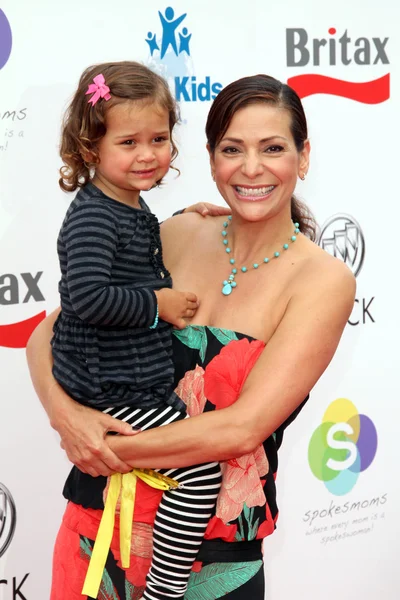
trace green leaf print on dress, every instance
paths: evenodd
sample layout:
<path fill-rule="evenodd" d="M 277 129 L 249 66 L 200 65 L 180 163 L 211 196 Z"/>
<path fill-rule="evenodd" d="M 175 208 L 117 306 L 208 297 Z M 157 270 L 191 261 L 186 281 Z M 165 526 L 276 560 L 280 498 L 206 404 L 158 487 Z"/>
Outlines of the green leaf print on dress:
<path fill-rule="evenodd" d="M 242 512 L 238 518 L 238 530 L 235 537 L 238 541 L 242 541 L 246 539 L 245 532 L 243 517 L 247 520 L 247 528 L 248 532 L 247 537 L 247 541 L 251 541 L 255 539 L 257 534 L 259 522 L 259 517 L 253 524 L 254 507 L 250 508 L 244 503 Z"/>
<path fill-rule="evenodd" d="M 207 336 L 206 329 L 203 325 L 198 327 L 189 325 L 189 326 L 182 330 L 174 330 L 174 334 L 182 343 L 191 348 L 199 350 L 201 360 L 204 361 L 207 348 Z"/>
<path fill-rule="evenodd" d="M 228 563 L 214 563 L 203 567 L 199 573 L 192 572 L 190 576 L 188 589 L 185 595 L 185 600 L 208 600 L 222 597 L 238 588 L 254 577 L 262 566 L 262 561 Z"/>
<path fill-rule="evenodd" d="M 238 340 L 236 333 L 230 330 L 213 327 L 209 327 L 210 332 L 215 336 L 222 345 L 227 345 L 230 341 L 234 340 Z"/>
<path fill-rule="evenodd" d="M 119 596 L 114 586 L 111 578 L 105 567 L 103 573 L 103 574 L 97 598 L 97 600 L 120 600 Z M 92 553 L 92 547 L 89 540 L 86 537 L 80 536 L 80 546 L 81 550 L 86 556 L 90 560 Z"/>
<path fill-rule="evenodd" d="M 145 587 L 136 587 L 131 584 L 126 578 L 125 583 L 125 588 L 126 600 L 139 600 L 142 598 Z"/>

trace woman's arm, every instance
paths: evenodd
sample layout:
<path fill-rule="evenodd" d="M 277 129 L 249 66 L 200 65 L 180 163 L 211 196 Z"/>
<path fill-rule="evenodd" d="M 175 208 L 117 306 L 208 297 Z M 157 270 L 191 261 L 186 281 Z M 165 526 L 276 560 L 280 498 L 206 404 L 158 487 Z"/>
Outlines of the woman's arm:
<path fill-rule="evenodd" d="M 27 358 L 33 384 L 36 392 L 49 418 L 51 426 L 60 434 L 62 446 L 66 452 L 70 461 L 83 471 L 93 476 L 102 475 L 109 475 L 115 472 L 128 472 L 132 468 L 118 457 L 109 447 L 105 440 L 106 434 L 110 431 L 115 431 L 124 435 L 130 435 L 134 433 L 129 424 L 82 405 L 70 398 L 58 384 L 52 374 L 52 358 L 50 342 L 52 335 L 52 327 L 60 310 L 56 310 L 38 325 L 27 344 Z"/>
<path fill-rule="evenodd" d="M 292 299 L 281 322 L 246 381 L 239 400 L 229 408 L 208 413 L 142 433 L 138 436 L 129 438 L 113 436 L 108 438 L 108 445 L 124 462 L 136 467 L 171 468 L 215 460 L 224 460 L 250 452 L 277 429 L 300 404 L 322 374 L 332 359 L 353 306 L 355 290 L 355 281 L 349 270 L 341 263 L 335 261 L 330 268 L 307 279 L 305 291 Z M 88 473 L 102 474 L 103 463 L 110 466 L 109 457 L 105 451 L 104 436 L 109 429 L 127 434 L 126 425 L 118 420 L 113 427 L 108 419 L 117 420 L 74 403 L 54 382 L 51 373 L 51 355 L 49 345 L 51 330 L 50 316 L 35 331 L 28 345 L 28 358 L 35 388 L 50 417 L 53 426 L 60 434 L 70 459 Z M 83 446 L 76 447 L 76 437 Z M 113 465 L 113 470 L 124 471 Z M 90 433 L 90 440 L 84 438 Z M 96 421 L 96 431 L 92 430 Z"/>
<path fill-rule="evenodd" d="M 109 440 L 109 445 L 122 459 L 136 467 L 172 468 L 216 460 L 224 460 L 242 455 L 252 451 L 278 428 L 300 404 L 318 380 L 332 359 L 353 306 L 355 291 L 355 280 L 349 270 L 340 261 L 332 261 L 329 269 L 320 269 L 304 283 L 304 290 L 290 301 L 283 319 L 248 377 L 238 401 L 228 408 L 208 413 L 153 430 L 143 432 L 135 438 L 114 438 Z"/>

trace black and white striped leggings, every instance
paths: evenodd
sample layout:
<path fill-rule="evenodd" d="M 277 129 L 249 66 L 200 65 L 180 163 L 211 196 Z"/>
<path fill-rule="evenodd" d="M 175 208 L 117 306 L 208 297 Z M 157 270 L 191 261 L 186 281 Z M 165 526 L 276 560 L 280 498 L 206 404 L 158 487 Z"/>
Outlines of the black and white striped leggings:
<path fill-rule="evenodd" d="M 179 488 L 172 489 L 164 492 L 155 519 L 153 534 L 153 549 L 152 562 L 147 578 L 143 600 L 161 600 L 166 599 L 183 600 L 191 570 L 201 544 L 214 507 L 216 503 L 222 479 L 218 462 L 175 469 L 158 469 L 157 471 L 181 483 Z M 146 410 L 135 408 L 107 408 L 103 412 L 143 430 L 154 428 L 184 419 L 188 416 L 167 405 L 161 408 Z"/>

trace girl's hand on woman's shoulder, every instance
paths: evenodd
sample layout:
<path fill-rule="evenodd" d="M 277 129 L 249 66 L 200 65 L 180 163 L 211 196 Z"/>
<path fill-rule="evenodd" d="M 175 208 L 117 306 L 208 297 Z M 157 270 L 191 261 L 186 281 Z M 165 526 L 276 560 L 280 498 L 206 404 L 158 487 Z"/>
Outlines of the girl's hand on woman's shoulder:
<path fill-rule="evenodd" d="M 183 213 L 194 212 L 199 214 L 204 217 L 209 216 L 216 216 L 231 215 L 231 209 L 226 206 L 218 206 L 211 203 L 203 202 L 199 202 L 188 207 L 184 209 Z"/>

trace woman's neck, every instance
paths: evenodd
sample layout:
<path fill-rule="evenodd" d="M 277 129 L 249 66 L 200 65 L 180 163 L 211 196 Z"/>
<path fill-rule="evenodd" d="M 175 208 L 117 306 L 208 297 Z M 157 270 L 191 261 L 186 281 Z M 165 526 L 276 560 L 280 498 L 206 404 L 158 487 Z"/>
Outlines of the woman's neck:
<path fill-rule="evenodd" d="M 228 243 L 227 245 L 231 250 L 230 256 L 235 259 L 237 265 L 243 265 L 249 263 L 259 262 L 266 257 L 272 257 L 275 251 L 281 251 L 284 244 L 289 242 L 294 232 L 294 227 L 289 213 L 281 213 L 266 220 L 254 222 L 243 220 L 240 216 L 233 215 L 226 230 Z"/>

